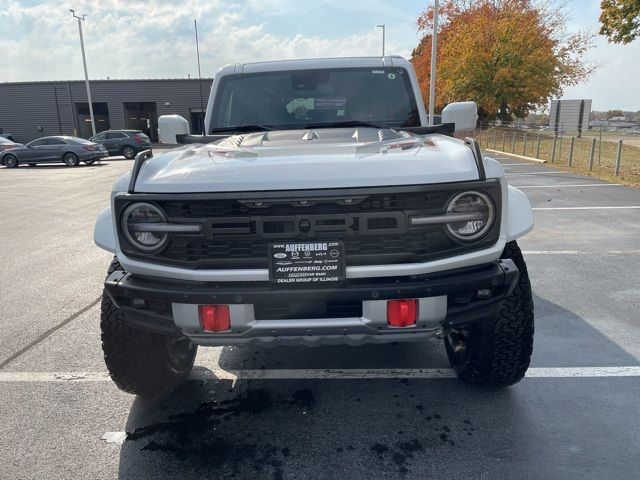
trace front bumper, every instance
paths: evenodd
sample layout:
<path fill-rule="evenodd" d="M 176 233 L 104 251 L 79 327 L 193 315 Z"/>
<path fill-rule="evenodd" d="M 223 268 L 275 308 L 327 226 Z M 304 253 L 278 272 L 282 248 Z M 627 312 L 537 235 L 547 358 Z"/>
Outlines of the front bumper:
<path fill-rule="evenodd" d="M 432 335 L 439 329 L 478 321 L 496 314 L 503 299 L 511 293 L 518 279 L 518 269 L 511 260 L 503 259 L 476 267 L 425 275 L 355 279 L 349 279 L 339 287 L 323 289 L 279 289 L 267 282 L 190 282 L 138 276 L 119 271 L 112 273 L 105 281 L 106 291 L 117 306 L 123 310 L 128 321 L 134 327 L 165 334 L 186 334 L 196 343 L 206 345 L 225 345 L 249 343 L 302 344 L 348 343 L 353 344 L 416 340 Z M 329 302 L 362 302 L 362 314 L 354 317 L 316 318 L 256 319 L 256 305 L 310 302 Z M 419 298 L 419 317 L 416 325 L 405 328 L 390 328 L 386 322 L 386 299 Z M 229 304 L 231 313 L 231 330 L 221 333 L 204 332 L 199 323 L 197 309 L 199 304 Z M 486 288 L 492 292 L 489 298 L 477 298 L 476 291 Z"/>

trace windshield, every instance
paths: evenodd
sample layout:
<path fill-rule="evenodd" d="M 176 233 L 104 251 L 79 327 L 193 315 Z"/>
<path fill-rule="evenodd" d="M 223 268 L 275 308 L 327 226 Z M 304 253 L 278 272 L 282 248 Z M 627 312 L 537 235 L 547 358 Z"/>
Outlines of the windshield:
<path fill-rule="evenodd" d="M 418 110 L 409 75 L 404 68 L 343 68 L 337 69 L 303 70 L 256 73 L 225 76 L 221 80 L 214 103 L 214 109 L 210 129 L 247 125 L 280 126 L 284 128 L 297 128 L 311 123 L 316 124 L 354 121 L 373 122 L 391 127 L 408 127 L 420 125 Z"/>

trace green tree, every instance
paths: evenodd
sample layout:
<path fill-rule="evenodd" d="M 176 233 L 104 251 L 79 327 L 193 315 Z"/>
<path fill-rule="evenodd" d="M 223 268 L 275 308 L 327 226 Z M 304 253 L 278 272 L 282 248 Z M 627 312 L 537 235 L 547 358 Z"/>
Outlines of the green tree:
<path fill-rule="evenodd" d="M 601 25 L 600 34 L 606 36 L 609 42 L 627 44 L 634 40 L 640 33 L 640 0 L 601 0 L 601 13 L 599 18 Z"/>
<path fill-rule="evenodd" d="M 623 111 L 621 110 L 610 110 L 606 112 L 606 118 L 609 119 L 616 117 L 621 117 L 625 116 Z"/>
<path fill-rule="evenodd" d="M 436 95 L 436 109 L 453 101 L 472 100 L 478 104 L 481 118 L 510 120 L 514 117 L 523 118 L 531 111 L 547 105 L 551 96 L 561 96 L 563 86 L 574 85 L 585 79 L 594 68 L 583 61 L 584 54 L 591 45 L 593 36 L 588 34 L 566 35 L 566 20 L 561 7 L 553 7 L 551 2 L 535 2 L 531 0 L 445 0 L 442 6 L 439 28 Z M 412 62 L 417 72 L 422 92 L 426 97 L 429 87 L 429 73 L 431 61 L 431 32 L 434 10 L 429 6 L 417 19 L 418 31 L 425 33 L 412 55 Z"/>

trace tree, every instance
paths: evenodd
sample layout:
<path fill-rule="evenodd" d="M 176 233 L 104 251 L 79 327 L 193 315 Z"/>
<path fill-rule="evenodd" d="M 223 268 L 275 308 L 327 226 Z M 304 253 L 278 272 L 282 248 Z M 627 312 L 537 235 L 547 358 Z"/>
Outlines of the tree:
<path fill-rule="evenodd" d="M 609 42 L 627 44 L 634 40 L 640 33 L 640 0 L 601 0 L 601 13 L 599 18 L 601 25 L 600 34 L 606 36 Z"/>
<path fill-rule="evenodd" d="M 547 105 L 550 97 L 561 95 L 564 86 L 574 85 L 585 79 L 594 68 L 583 61 L 583 56 L 592 43 L 593 36 L 588 34 L 565 35 L 566 20 L 560 7 L 551 7 L 552 3 L 536 4 L 531 0 L 445 0 L 440 11 L 437 58 L 436 110 L 453 101 L 472 100 L 478 104 L 481 119 L 511 120 L 514 116 L 523 118 L 531 111 Z M 424 35 L 412 54 L 412 62 L 417 72 L 422 92 L 426 96 L 429 89 L 429 73 L 431 58 L 431 30 L 433 23 L 433 9 L 429 6 L 418 18 L 417 27 Z"/>
<path fill-rule="evenodd" d="M 617 117 L 624 117 L 625 115 L 623 111 L 621 110 L 610 110 L 606 112 L 606 119 L 611 119 Z"/>

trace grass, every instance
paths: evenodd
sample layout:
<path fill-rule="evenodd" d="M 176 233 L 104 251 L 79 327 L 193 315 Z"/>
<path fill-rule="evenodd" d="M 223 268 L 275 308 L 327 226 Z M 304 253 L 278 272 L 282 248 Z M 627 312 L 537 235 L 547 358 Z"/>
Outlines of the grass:
<path fill-rule="evenodd" d="M 519 130 L 503 128 L 493 128 L 475 133 L 482 147 L 546 160 L 550 166 L 554 166 L 597 178 L 640 188 L 640 146 L 633 142 L 626 142 L 623 138 L 619 175 L 615 175 L 615 169 L 618 146 L 618 142 L 603 139 L 602 143 L 597 136 L 582 138 L 575 137 L 573 151 L 571 155 L 571 137 L 562 137 L 558 136 L 555 140 L 555 154 L 553 153 L 554 136 L 548 133 L 526 132 Z M 592 143 L 595 138 L 595 145 L 593 162 L 590 168 L 590 162 Z M 571 165 L 568 164 L 571 156 Z"/>

